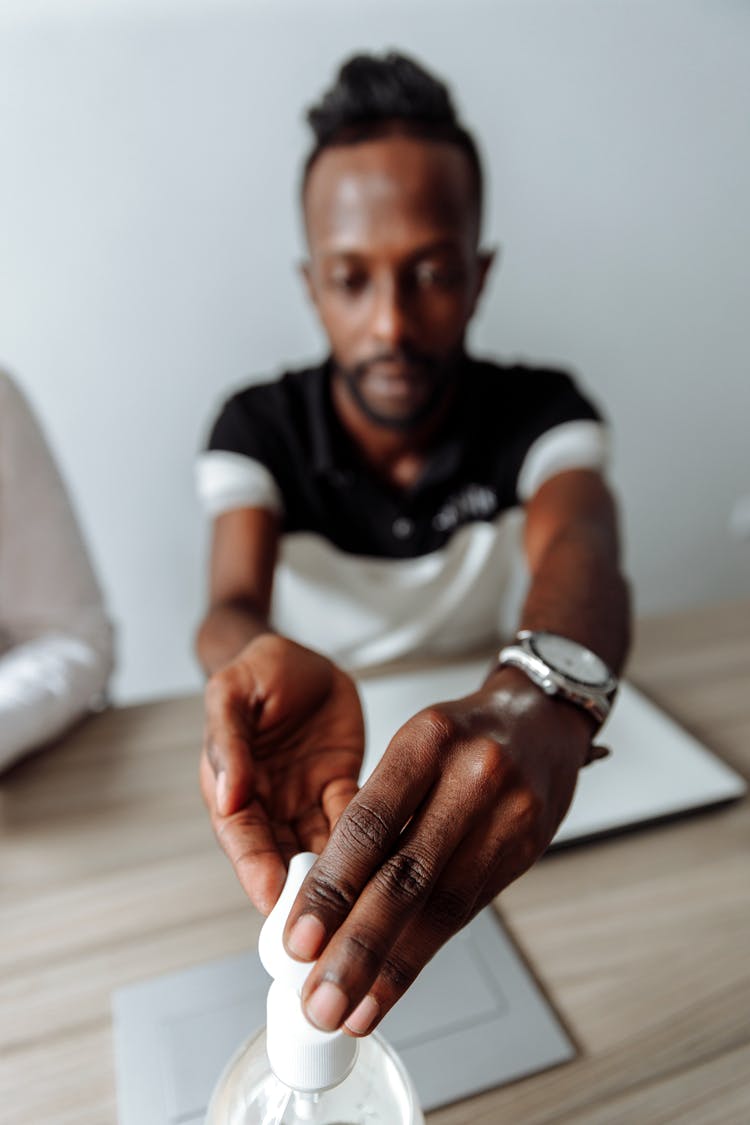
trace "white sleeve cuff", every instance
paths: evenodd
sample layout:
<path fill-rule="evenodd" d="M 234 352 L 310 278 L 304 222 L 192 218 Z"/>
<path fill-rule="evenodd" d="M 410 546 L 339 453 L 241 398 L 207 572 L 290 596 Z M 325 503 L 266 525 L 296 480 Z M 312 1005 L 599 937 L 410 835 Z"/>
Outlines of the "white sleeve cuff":
<path fill-rule="evenodd" d="M 210 450 L 199 455 L 196 467 L 196 484 L 198 496 L 205 513 L 212 517 L 233 509 L 242 508 L 262 508 L 279 514 L 283 513 L 283 499 L 275 480 L 266 467 L 258 461 L 242 454 L 217 450 Z"/>
<path fill-rule="evenodd" d="M 580 420 L 560 424 L 542 434 L 530 447 L 525 457 L 518 476 L 517 491 L 520 501 L 527 502 L 545 482 L 558 473 L 575 469 L 590 469 L 602 472 L 608 467 L 610 448 L 608 428 L 601 422 L 590 420 Z"/>

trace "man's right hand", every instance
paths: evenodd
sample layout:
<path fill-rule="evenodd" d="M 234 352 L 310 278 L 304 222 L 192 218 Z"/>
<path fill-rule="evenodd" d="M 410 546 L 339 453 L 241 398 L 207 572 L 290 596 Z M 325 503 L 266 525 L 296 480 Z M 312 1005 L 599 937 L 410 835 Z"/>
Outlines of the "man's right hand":
<path fill-rule="evenodd" d="M 206 724 L 200 770 L 201 788 L 217 836 L 250 900 L 265 915 L 272 909 L 283 887 L 288 860 L 299 850 L 322 851 L 333 826 L 355 793 L 364 751 L 364 723 L 358 692 L 351 678 L 325 657 L 279 636 L 264 633 L 251 641 L 231 662 L 212 675 L 205 690 Z"/>

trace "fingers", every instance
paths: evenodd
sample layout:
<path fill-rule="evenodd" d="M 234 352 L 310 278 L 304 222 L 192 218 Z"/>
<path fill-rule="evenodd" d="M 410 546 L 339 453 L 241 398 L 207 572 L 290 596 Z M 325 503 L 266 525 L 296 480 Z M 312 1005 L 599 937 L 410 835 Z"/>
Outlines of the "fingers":
<path fill-rule="evenodd" d="M 253 787 L 253 769 L 251 751 L 252 725 L 256 706 L 254 685 L 240 668 L 229 667 L 214 675 L 208 683 L 205 693 L 205 715 L 204 750 L 215 779 L 216 803 L 221 815 L 228 815 L 238 810 L 247 802 Z"/>
<path fill-rule="evenodd" d="M 306 982 L 302 997 L 304 1011 L 315 1025 L 326 1030 L 335 1028 L 390 963 L 391 952 L 413 916 L 418 915 L 428 901 L 438 881 L 442 870 L 459 840 L 463 827 L 442 804 L 436 809 L 432 807 L 415 816 L 404 835 L 402 846 L 379 867 L 355 904 L 345 922 L 333 935 Z M 400 975 L 399 980 L 402 990 L 406 988 L 418 971 L 415 967 L 413 976 Z M 303 915 L 302 923 L 309 927 L 308 916 Z"/>
<path fill-rule="evenodd" d="M 201 786 L 210 814 L 216 838 L 229 859 L 245 892 L 255 907 L 266 916 L 273 908 L 283 887 L 286 876 L 286 867 L 291 856 L 300 850 L 300 844 L 291 827 L 271 824 L 265 811 L 256 799 L 237 811 L 225 817 L 217 807 L 212 769 L 205 751 L 201 758 Z"/>
<path fill-rule="evenodd" d="M 329 783 L 323 791 L 319 804 L 313 806 L 295 820 L 294 825 L 297 837 L 303 850 L 310 851 L 321 854 L 329 840 L 331 831 L 341 814 L 358 791 L 358 786 L 355 780 L 350 778 L 340 778 Z"/>
<path fill-rule="evenodd" d="M 264 914 L 268 914 L 277 900 L 283 886 L 288 858 L 299 848 L 291 827 L 274 829 L 254 789 L 254 772 L 251 749 L 253 728 L 259 704 L 255 682 L 251 670 L 236 662 L 214 674 L 208 682 L 205 693 L 205 731 L 200 773 L 203 796 L 209 809 L 216 837 L 233 866 L 243 888 L 253 904 Z"/>
<path fill-rule="evenodd" d="M 308 851 L 320 854 L 324 848 L 329 838 L 329 824 L 320 806 L 314 806 L 295 821 L 294 826 L 302 850 Z"/>
<path fill-rule="evenodd" d="M 421 971 L 445 943 L 464 926 L 509 883 L 528 866 L 521 851 L 510 845 L 502 860 L 503 872 L 494 880 L 482 882 L 476 864 L 471 865 L 472 871 L 461 876 L 462 860 L 455 865 L 452 860 L 420 914 L 410 920 L 384 962 L 376 978 L 369 986 L 365 994 L 345 1019 L 344 1029 L 357 1037 L 371 1033 L 413 983 Z M 468 846 L 465 851 L 471 856 L 473 847 Z"/>
<path fill-rule="evenodd" d="M 524 788 L 511 787 L 504 795 L 499 807 L 483 818 L 463 840 L 452 856 L 429 898 L 416 917 L 410 920 L 386 958 L 376 978 L 345 1020 L 345 1028 L 355 1035 L 369 1034 L 411 985 L 424 967 L 450 937 L 464 926 L 534 862 L 543 847 L 537 828 L 536 802 Z"/>
<path fill-rule="evenodd" d="M 460 926 L 457 922 L 449 928 L 432 924 L 430 904 L 418 916 L 409 922 L 383 964 L 378 975 L 344 1021 L 344 1029 L 356 1036 L 366 1035 L 373 1031 L 385 1016 L 412 984 L 425 966 Z M 470 894 L 444 895 L 437 887 L 435 895 L 442 903 L 439 912 L 458 918 L 466 916 L 467 922 L 472 915 L 473 902 Z"/>
<path fill-rule="evenodd" d="M 429 746 L 430 730 L 423 732 L 421 748 L 416 737 L 410 739 L 407 751 L 398 735 L 393 739 L 380 763 L 364 787 L 354 796 L 342 781 L 326 788 L 324 795 L 327 810 L 337 819 L 329 840 L 320 858 L 304 882 L 290 913 L 284 932 L 284 940 L 289 953 L 303 960 L 315 958 L 327 940 L 341 925 L 372 875 L 390 855 L 399 835 L 432 784 L 437 761 Z M 316 927 L 303 926 L 305 937 L 294 927 L 302 916 L 315 918 Z"/>
<path fill-rule="evenodd" d="M 233 866 L 244 890 L 255 906 L 264 914 L 269 913 L 282 890 L 289 862 L 301 849 L 321 853 L 329 839 L 331 827 L 357 790 L 356 783 L 346 778 L 330 783 L 323 795 L 324 808 L 313 806 L 293 824 L 269 820 L 261 802 L 256 800 L 225 817 L 219 810 L 213 770 L 205 750 L 201 757 L 200 776 L 201 787 L 217 839 Z"/>
<path fill-rule="evenodd" d="M 356 779 L 343 777 L 330 782 L 324 789 L 321 796 L 321 803 L 330 831 L 334 828 L 342 814 L 356 795 L 359 789 Z"/>

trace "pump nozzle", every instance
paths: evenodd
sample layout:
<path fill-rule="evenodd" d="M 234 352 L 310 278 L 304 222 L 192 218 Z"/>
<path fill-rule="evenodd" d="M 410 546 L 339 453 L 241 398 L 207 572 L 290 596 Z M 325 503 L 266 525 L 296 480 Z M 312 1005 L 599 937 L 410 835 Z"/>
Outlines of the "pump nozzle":
<path fill-rule="evenodd" d="M 305 1092 L 321 1091 L 339 1083 L 349 1074 L 355 1062 L 358 1048 L 357 1040 L 338 1031 L 332 1033 L 320 1031 L 307 1021 L 301 1009 L 300 992 L 315 962 L 300 962 L 289 956 L 283 946 L 282 935 L 291 908 L 302 883 L 318 856 L 310 852 L 295 854 L 290 863 L 286 883 L 279 899 L 263 926 L 259 940 L 259 954 L 265 969 L 274 979 L 268 993 L 267 1006 L 267 1049 L 270 1066 L 279 1080 L 293 1089 Z"/>
<path fill-rule="evenodd" d="M 318 858 L 313 852 L 305 852 L 294 855 L 290 862 L 286 881 L 279 899 L 264 923 L 259 937 L 258 950 L 262 964 L 272 978 L 290 986 L 299 994 L 315 962 L 300 962 L 291 957 L 284 948 L 282 938 L 283 932 L 289 913 L 304 879 Z"/>

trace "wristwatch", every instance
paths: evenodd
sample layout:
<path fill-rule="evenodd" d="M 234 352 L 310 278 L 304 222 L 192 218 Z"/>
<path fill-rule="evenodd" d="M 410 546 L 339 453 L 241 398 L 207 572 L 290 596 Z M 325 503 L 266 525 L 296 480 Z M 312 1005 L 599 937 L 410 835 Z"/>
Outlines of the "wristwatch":
<path fill-rule="evenodd" d="M 619 681 L 602 659 L 588 648 L 568 638 L 550 632 L 523 630 L 518 632 L 515 643 L 501 649 L 498 658 L 499 666 L 514 666 L 521 670 L 548 695 L 561 697 L 589 712 L 601 726 L 611 709 Z"/>

